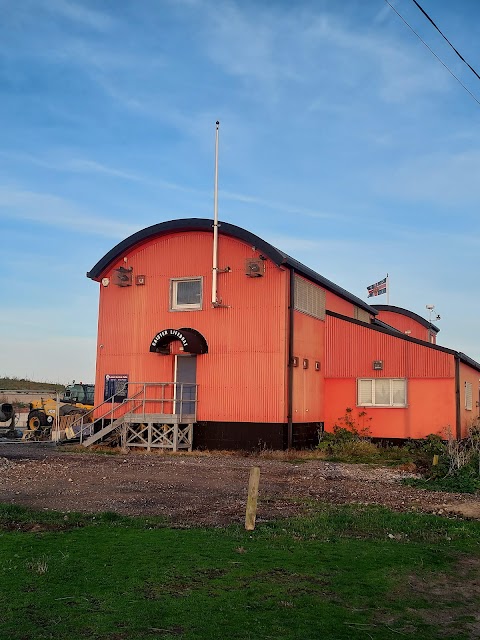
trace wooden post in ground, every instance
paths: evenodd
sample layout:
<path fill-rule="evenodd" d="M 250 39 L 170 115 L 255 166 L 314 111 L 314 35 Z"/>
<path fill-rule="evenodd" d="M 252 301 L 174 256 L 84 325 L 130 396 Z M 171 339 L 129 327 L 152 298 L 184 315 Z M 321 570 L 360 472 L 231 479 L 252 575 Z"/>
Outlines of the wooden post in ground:
<path fill-rule="evenodd" d="M 126 454 L 129 451 L 127 447 L 127 434 L 128 428 L 127 423 L 122 424 L 121 435 L 121 452 Z"/>
<path fill-rule="evenodd" d="M 259 487 L 260 467 L 252 467 L 250 472 L 248 492 L 245 521 L 245 529 L 252 532 L 255 528 L 255 524 L 257 507 L 258 489 Z"/>
<path fill-rule="evenodd" d="M 173 452 L 177 452 L 178 448 L 178 433 L 179 427 L 178 423 L 175 423 L 173 427 Z"/>

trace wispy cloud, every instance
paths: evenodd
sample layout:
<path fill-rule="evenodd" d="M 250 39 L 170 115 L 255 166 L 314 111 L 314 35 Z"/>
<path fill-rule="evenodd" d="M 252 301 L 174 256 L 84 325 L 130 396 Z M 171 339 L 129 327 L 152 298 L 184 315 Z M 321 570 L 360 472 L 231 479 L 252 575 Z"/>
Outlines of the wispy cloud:
<path fill-rule="evenodd" d="M 134 182 L 159 188 L 198 194 L 203 194 L 199 190 L 153 177 L 149 177 L 144 175 L 120 168 L 110 166 L 100 162 L 86 158 L 76 157 L 62 153 L 57 156 L 50 155 L 45 157 L 11 151 L 0 151 L 0 157 L 22 163 L 29 163 L 42 168 L 64 173 L 93 174 Z"/>
<path fill-rule="evenodd" d="M 227 70 L 230 74 L 244 77 L 248 79 L 254 78 L 263 83 L 267 83 L 270 89 L 279 76 L 280 66 L 275 57 L 275 32 L 272 24 L 263 17 L 259 4 L 254 15 L 241 10 L 240 6 L 230 2 L 225 2 L 221 7 L 209 4 L 208 19 L 206 24 L 215 36 L 207 39 L 207 48 L 214 62 Z"/>
<path fill-rule="evenodd" d="M 304 254 L 306 258 L 298 258 L 310 264 L 312 255 L 319 256 L 328 256 L 332 257 L 340 255 L 344 256 L 345 261 L 349 255 L 356 260 L 358 252 L 358 240 L 354 238 L 350 238 L 336 239 L 324 236 L 317 239 L 310 237 L 304 237 L 282 234 L 271 234 L 266 231 L 264 235 L 268 241 L 282 251 L 297 256 Z"/>
<path fill-rule="evenodd" d="M 348 91 L 350 103 L 355 89 L 367 86 L 369 91 L 374 91 L 377 98 L 388 103 L 404 103 L 416 96 L 445 92 L 451 86 L 449 77 L 435 61 L 418 55 L 416 43 L 396 37 L 391 31 L 385 35 L 370 23 L 350 25 L 345 19 L 318 8 L 314 10 L 305 8 L 295 12 L 283 12 L 278 5 L 258 5 L 253 13 L 248 5 L 231 2 L 218 3 L 204 2 L 197 14 L 205 48 L 212 61 L 230 75 L 243 79 L 250 87 L 254 85 L 257 93 L 252 94 L 252 99 L 276 101 L 282 91 L 282 98 L 294 98 L 296 94 L 285 94 L 294 87 L 305 89 L 310 85 L 321 85 L 324 91 L 328 90 L 329 101 L 335 100 L 335 93 Z M 322 106 L 321 96 L 311 96 L 310 105 Z M 373 20 L 374 24 L 384 21 L 387 16 L 382 10 Z"/>
<path fill-rule="evenodd" d="M 55 159 L 39 157 L 29 154 L 21 154 L 14 152 L 0 152 L 1 157 L 22 162 L 28 162 L 46 169 L 63 172 L 95 174 L 146 185 L 156 188 L 182 192 L 194 195 L 204 199 L 212 198 L 212 192 L 207 190 L 200 190 L 189 186 L 150 177 L 119 168 L 110 166 L 96 161 L 84 158 L 64 157 Z M 220 189 L 219 196 L 223 199 L 240 203 L 250 206 L 266 208 L 283 213 L 321 219 L 349 219 L 345 215 L 337 213 L 307 208 L 285 202 L 281 202 L 255 195 L 238 193 Z M 0 192 L 0 207 L 1 203 L 1 190 Z"/>
<path fill-rule="evenodd" d="M 291 214 L 301 215 L 313 218 L 326 219 L 343 219 L 343 215 L 325 211 L 311 209 L 298 206 L 283 202 L 283 203 L 266 199 L 260 197 L 220 190 L 220 195 L 226 199 L 252 205 L 269 208 L 279 212 Z"/>
<path fill-rule="evenodd" d="M 77 3 L 70 0 L 48 0 L 43 3 L 43 8 L 53 14 L 67 19 L 72 22 L 79 23 L 83 25 L 99 31 L 108 31 L 114 24 L 114 20 L 111 15 L 99 11 Z"/>
<path fill-rule="evenodd" d="M 406 102 L 415 95 L 428 94 L 432 92 L 445 92 L 449 86 L 449 80 L 442 69 L 433 61 L 426 59 L 421 61 L 410 45 L 402 41 L 395 42 L 391 37 L 384 36 L 367 27 L 353 29 L 331 16 L 324 14 L 313 20 L 306 32 L 312 43 L 330 47 L 333 55 L 332 63 L 337 66 L 337 71 L 346 83 L 351 82 L 354 87 L 365 81 L 365 73 L 367 73 L 369 88 L 376 80 L 378 96 L 386 102 L 399 103 Z M 346 58 L 342 53 L 349 54 Z"/>
<path fill-rule="evenodd" d="M 442 152 L 428 154 L 413 158 L 381 175 L 377 174 L 372 182 L 372 187 L 376 192 L 395 196 L 403 200 L 407 200 L 432 203 L 440 207 L 473 204 L 479 205 L 480 199 L 480 150 L 474 149 L 454 153 Z"/>
<path fill-rule="evenodd" d="M 150 73 L 162 68 L 165 64 L 163 58 L 157 50 L 154 55 L 148 55 L 143 51 L 136 50 L 131 44 L 121 48 L 113 48 L 104 42 L 95 42 L 85 39 L 70 37 L 64 40 L 60 38 L 55 46 L 38 53 L 53 62 L 69 63 L 73 66 L 82 67 L 86 70 L 95 73 L 111 74 L 111 72 Z"/>
<path fill-rule="evenodd" d="M 84 233 L 105 236 L 115 238 L 123 238 L 138 230 L 140 226 L 104 218 L 85 211 L 68 200 L 55 195 L 4 188 L 0 188 L 0 215 L 6 218 L 29 220 L 42 224 L 76 230 Z"/>

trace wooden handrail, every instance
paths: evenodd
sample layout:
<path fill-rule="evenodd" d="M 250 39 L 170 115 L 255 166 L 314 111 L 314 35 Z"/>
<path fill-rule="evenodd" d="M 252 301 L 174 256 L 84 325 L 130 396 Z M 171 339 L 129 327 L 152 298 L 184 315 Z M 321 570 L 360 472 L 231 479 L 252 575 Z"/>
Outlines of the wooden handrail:
<path fill-rule="evenodd" d="M 93 416 L 102 407 L 106 405 L 112 405 L 98 420 L 115 420 L 115 411 L 121 411 L 128 414 L 127 405 L 132 405 L 130 412 L 135 413 L 141 406 L 143 416 L 146 416 L 146 403 L 160 403 L 163 410 L 165 403 L 173 403 L 173 410 L 179 405 L 180 411 L 174 411 L 171 415 L 180 416 L 180 420 L 184 414 L 183 409 L 183 405 L 187 403 L 194 405 L 194 414 L 196 419 L 197 395 L 198 384 L 194 383 L 174 382 L 128 382 L 127 387 L 141 386 L 142 388 L 132 396 L 123 400 L 121 403 L 115 402 L 116 394 L 94 407 L 89 411 L 81 415 L 72 423 L 71 428 L 75 434 L 75 428 L 81 427 L 76 433 L 80 438 L 80 442 L 82 442 L 84 433 L 91 428 L 96 419 L 86 422 L 87 418 Z M 163 388 L 163 393 L 161 398 L 151 398 L 147 397 L 147 389 L 152 387 Z M 184 398 L 183 393 L 185 388 L 193 388 L 195 389 L 194 398 Z M 172 397 L 165 397 L 165 388 L 171 387 L 173 391 Z M 180 397 L 176 398 L 176 391 L 180 386 Z M 135 402 L 141 402 L 136 407 Z"/>

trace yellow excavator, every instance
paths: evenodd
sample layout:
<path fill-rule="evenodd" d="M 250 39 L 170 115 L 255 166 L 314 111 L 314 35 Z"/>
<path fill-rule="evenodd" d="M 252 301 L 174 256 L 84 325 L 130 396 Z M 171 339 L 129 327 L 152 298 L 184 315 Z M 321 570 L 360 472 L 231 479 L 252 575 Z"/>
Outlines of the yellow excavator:
<path fill-rule="evenodd" d="M 30 410 L 27 419 L 27 429 L 24 433 L 23 438 L 26 439 L 48 438 L 57 415 L 57 401 L 53 397 L 41 398 L 38 400 L 30 403 Z M 93 384 L 76 383 L 73 380 L 73 383 L 65 387 L 63 394 L 59 399 L 59 412 L 60 416 L 73 415 L 80 415 L 89 412 L 94 406 L 94 392 L 95 388 Z"/>

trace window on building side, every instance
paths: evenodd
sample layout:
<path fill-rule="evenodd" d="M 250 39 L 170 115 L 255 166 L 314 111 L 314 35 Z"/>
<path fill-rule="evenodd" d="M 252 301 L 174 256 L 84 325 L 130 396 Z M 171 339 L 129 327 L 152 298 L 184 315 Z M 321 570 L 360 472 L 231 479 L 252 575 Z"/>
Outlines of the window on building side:
<path fill-rule="evenodd" d="M 465 409 L 468 410 L 472 410 L 472 383 L 468 382 L 465 382 Z"/>
<path fill-rule="evenodd" d="M 302 312 L 321 320 L 325 320 L 325 302 L 326 296 L 325 291 L 315 284 L 310 282 L 295 274 L 294 293 L 294 306 L 295 310 Z"/>
<path fill-rule="evenodd" d="M 186 310 L 197 310 L 202 308 L 202 278 L 185 278 L 181 279 L 171 279 L 171 300 L 170 309 L 175 311 Z"/>
<path fill-rule="evenodd" d="M 357 406 L 405 407 L 407 403 L 407 383 L 406 379 L 390 378 L 376 378 L 372 379 L 358 379 L 357 384 Z"/>

